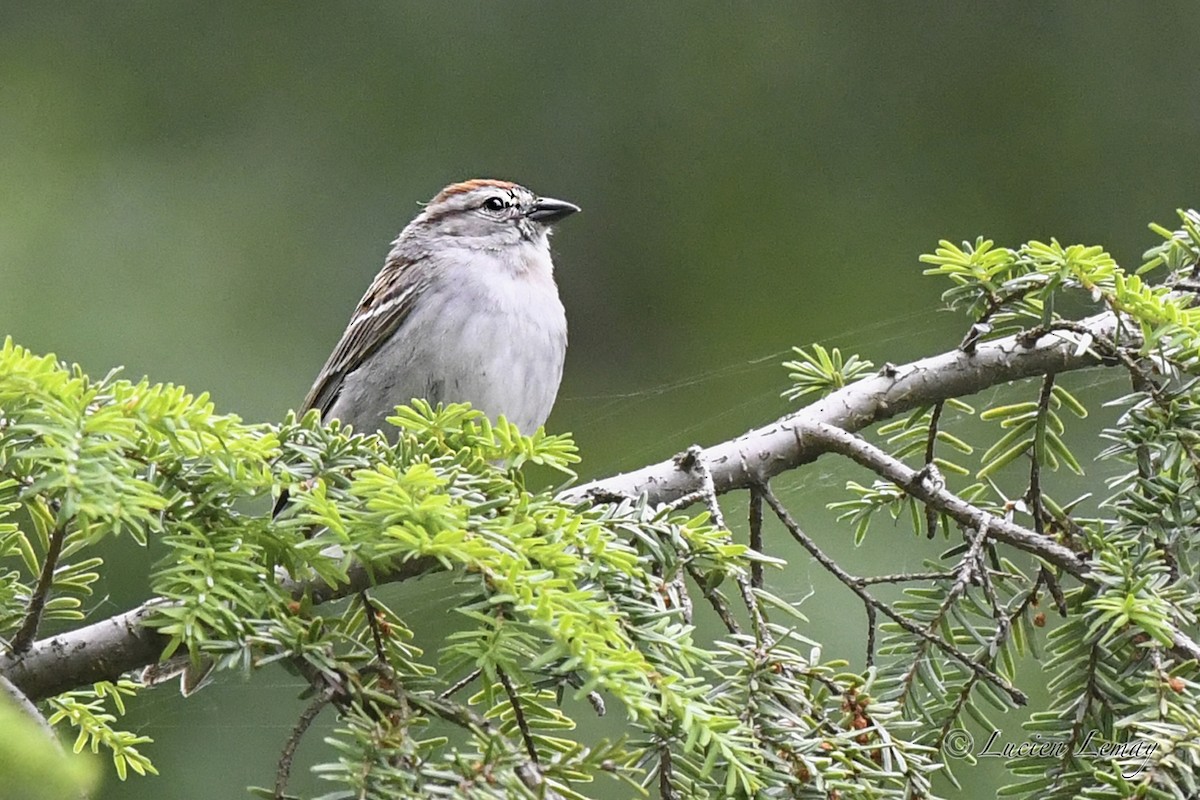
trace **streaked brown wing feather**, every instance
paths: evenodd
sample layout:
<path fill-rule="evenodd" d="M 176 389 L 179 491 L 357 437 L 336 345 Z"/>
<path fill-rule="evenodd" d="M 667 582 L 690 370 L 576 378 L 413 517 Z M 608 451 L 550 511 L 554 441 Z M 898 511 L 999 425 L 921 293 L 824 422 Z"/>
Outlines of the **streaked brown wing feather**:
<path fill-rule="evenodd" d="M 408 315 L 420 290 L 421 279 L 408 261 L 388 263 L 375 279 L 357 307 L 345 332 L 323 367 L 303 403 L 302 412 L 316 407 L 324 419 L 337 400 L 344 378 L 360 366 L 401 324 Z"/>

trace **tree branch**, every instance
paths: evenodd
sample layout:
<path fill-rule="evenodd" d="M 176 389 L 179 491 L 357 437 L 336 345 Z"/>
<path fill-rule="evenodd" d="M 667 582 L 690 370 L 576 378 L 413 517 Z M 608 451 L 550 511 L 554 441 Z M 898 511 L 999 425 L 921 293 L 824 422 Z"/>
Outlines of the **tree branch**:
<path fill-rule="evenodd" d="M 812 461 L 825 452 L 841 452 L 905 487 L 917 498 L 944 508 L 950 516 L 973 525 L 979 523 L 977 509 L 926 481 L 914 480 L 918 473 L 883 453 L 883 461 L 860 448 L 849 433 L 900 413 L 1023 378 L 1087 368 L 1101 363 L 1100 355 L 1079 346 L 1085 335 L 1113 342 L 1117 335 L 1117 317 L 1105 312 L 1073 323 L 1070 330 L 1052 330 L 1035 339 L 1023 334 L 977 344 L 970 353 L 956 350 L 900 366 L 887 366 L 877 375 L 860 380 L 802 409 L 733 440 L 705 449 L 699 457 L 712 482 L 695 497 L 764 485 L 772 476 Z M 100 680 L 113 680 L 127 672 L 157 662 L 167 640 L 143 625 L 159 600 L 64 634 L 37 641 L 24 654 L 0 654 L 0 673 L 35 701 Z M 697 491 L 696 469 L 682 469 L 674 458 L 633 472 L 589 483 L 566 491 L 559 497 L 571 503 L 630 497 L 645 492 L 653 503 L 672 502 Z M 1087 564 L 1068 548 L 994 516 L 989 523 L 989 535 L 1033 554 L 1077 577 L 1084 577 Z M 308 593 L 314 603 L 330 602 L 373 585 L 365 569 L 358 568 L 344 587 L 284 581 L 289 591 L 298 596 Z M 440 567 L 433 560 L 421 559 L 376 574 L 376 582 L 400 582 Z M 1176 650 L 1200 659 L 1200 646 L 1181 633 L 1176 635 Z"/>
<path fill-rule="evenodd" d="M 37 701 L 82 686 L 105 680 L 116 681 L 122 674 L 157 663 L 169 640 L 144 624 L 165 601 L 157 598 L 129 611 L 62 634 L 38 641 L 23 654 L 0 654 L 0 676 L 5 677 L 31 700 Z M 377 584 L 404 581 L 438 569 L 440 565 L 434 558 L 410 560 L 391 569 L 375 569 L 374 581 L 362 565 L 351 567 L 348 583 L 334 588 L 321 581 L 305 582 L 283 580 L 284 587 L 298 598 L 307 594 L 317 604 L 344 598 Z"/>
<path fill-rule="evenodd" d="M 776 475 L 812 461 L 825 451 L 821 441 L 799 437 L 797 431 L 822 423 L 853 432 L 906 411 L 954 397 L 967 396 L 997 385 L 1033 376 L 1077 370 L 1098 365 L 1102 360 L 1088 349 L 1079 352 L 1081 330 L 1097 338 L 1116 339 L 1118 317 L 1107 312 L 1080 320 L 1072 330 L 1054 330 L 1035 340 L 1017 335 L 978 344 L 971 353 L 958 349 L 900 366 L 887 366 L 876 375 L 858 381 L 764 427 L 757 428 L 736 439 L 704 448 L 704 455 L 718 494 L 763 484 Z M 670 502 L 697 489 L 692 475 L 678 469 L 673 458 L 641 469 L 574 487 L 563 494 L 563 499 L 576 500 L 636 497 L 645 492 L 652 503 Z"/>
<path fill-rule="evenodd" d="M 764 491 L 764 499 L 795 540 L 809 552 L 821 565 L 861 599 L 868 609 L 884 614 L 893 622 L 910 633 L 928 642 L 978 675 L 1009 696 L 1015 705 L 1026 705 L 1027 696 L 990 668 L 974 660 L 952 643 L 937 636 L 934 632 L 921 627 L 873 596 L 863 587 L 858 578 L 846 572 L 831 558 L 818 548 L 811 538 L 806 535 L 768 486 Z M 870 627 L 874 628 L 874 614 L 869 611 Z M 986 537 L 981 534 L 978 538 L 982 541 Z"/>
<path fill-rule="evenodd" d="M 1088 572 L 1086 560 L 1067 547 L 1014 523 L 983 511 L 946 490 L 939 482 L 927 480 L 924 472 L 915 470 L 863 439 L 834 426 L 818 423 L 797 432 L 799 437 L 816 442 L 823 451 L 835 452 L 845 456 L 904 489 L 909 495 L 943 512 L 962 525 L 975 529 L 986 523 L 989 536 L 1040 558 L 1079 578 L 1084 578 Z"/>
<path fill-rule="evenodd" d="M 66 534 L 65 528 L 59 524 L 51 533 L 47 550 L 40 575 L 28 607 L 26 616 L 21 627 L 12 640 L 11 649 L 14 654 L 26 652 L 34 642 L 46 603 L 49 598 L 54 576 L 62 550 Z"/>
<path fill-rule="evenodd" d="M 752 550 L 759 554 L 764 553 L 762 530 L 763 520 L 763 503 L 761 487 L 751 486 L 748 513 L 749 517 L 749 543 Z M 763 563 L 756 559 L 751 564 L 751 586 L 755 589 L 762 589 L 764 585 Z"/>
<path fill-rule="evenodd" d="M 335 693 L 332 688 L 327 688 L 308 706 L 302 714 L 285 744 L 278 761 L 275 788 L 275 800 L 285 800 L 287 787 L 290 777 L 295 753 L 304 735 L 319 714 L 333 699 Z"/>
<path fill-rule="evenodd" d="M 833 426 L 817 423 L 798 435 L 817 440 L 826 450 L 842 454 L 898 485 L 918 500 L 934 506 L 962 524 L 975 527 L 986 517 L 989 537 L 1039 557 L 1085 582 L 1089 581 L 1086 560 L 1068 548 L 1019 525 L 987 513 L 927 480 L 922 473 L 909 467 L 863 439 Z M 1200 660 L 1200 644 L 1179 629 L 1172 630 L 1173 649 L 1181 659 Z"/>

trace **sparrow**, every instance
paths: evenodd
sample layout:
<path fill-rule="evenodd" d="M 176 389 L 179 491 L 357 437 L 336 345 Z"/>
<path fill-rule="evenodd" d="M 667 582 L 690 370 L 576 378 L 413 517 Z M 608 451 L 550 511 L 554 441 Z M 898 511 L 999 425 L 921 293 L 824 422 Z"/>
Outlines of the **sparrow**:
<path fill-rule="evenodd" d="M 526 434 L 537 430 L 548 417 L 559 389 L 567 344 L 567 322 L 554 279 L 549 239 L 553 224 L 581 210 L 570 202 L 542 197 L 520 185 L 504 180 L 475 179 L 449 185 L 439 192 L 395 239 L 383 266 L 356 307 L 345 330 L 305 398 L 302 410 L 317 409 L 323 421 L 338 419 L 362 433 L 383 429 L 395 406 L 419 398 L 432 403 L 467 402 L 493 419 L 502 415 Z"/>

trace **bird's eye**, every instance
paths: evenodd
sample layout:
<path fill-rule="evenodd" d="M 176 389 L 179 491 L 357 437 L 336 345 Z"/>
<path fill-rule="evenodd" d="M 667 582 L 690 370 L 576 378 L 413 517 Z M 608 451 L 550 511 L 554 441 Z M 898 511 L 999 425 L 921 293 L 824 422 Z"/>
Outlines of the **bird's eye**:
<path fill-rule="evenodd" d="M 504 201 L 498 197 L 492 197 L 483 202 L 483 207 L 490 211 L 497 212 L 502 210 L 506 207 Z"/>

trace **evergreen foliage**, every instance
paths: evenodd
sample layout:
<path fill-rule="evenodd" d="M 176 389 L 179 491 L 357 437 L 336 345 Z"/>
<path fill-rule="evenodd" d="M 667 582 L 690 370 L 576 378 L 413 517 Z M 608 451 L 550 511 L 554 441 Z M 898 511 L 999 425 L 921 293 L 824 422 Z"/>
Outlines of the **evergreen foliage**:
<path fill-rule="evenodd" d="M 1191 306 L 1200 258 L 1200 217 L 1188 211 L 1135 272 L 1125 272 L 1102 248 L 1033 242 L 1010 250 L 987 240 L 938 246 L 926 272 L 952 282 L 943 300 L 970 318 L 961 352 L 1008 334 L 1029 345 L 1060 336 L 1104 367 L 1127 374 L 1133 389 L 1108 401 L 1123 410 L 1095 457 L 1112 480 L 1073 500 L 1058 496 L 1061 472 L 1085 475 L 1092 467 L 1071 427 L 1088 414 L 1084 401 L 1054 372 L 1018 385 L 979 409 L 953 396 L 877 427 L 861 444 L 918 464 L 933 494 L 887 480 L 848 484 L 850 498 L 834 504 L 864 543 L 879 513 L 950 545 L 919 574 L 857 578 L 823 554 L 763 484 L 752 493 L 751 541 L 760 542 L 764 501 L 801 545 L 865 604 L 871 631 L 863 667 L 824 661 L 797 608 L 765 589 L 761 570 L 786 565 L 736 541 L 721 516 L 711 478 L 694 452 L 681 457 L 679 469 L 697 469 L 698 491 L 675 505 L 616 497 L 569 504 L 552 488 L 530 488 L 549 469 L 570 482 L 577 454 L 569 437 L 523 433 L 461 405 L 399 407 L 390 439 L 320 424 L 315 413 L 277 425 L 248 425 L 177 387 L 86 374 L 6 341 L 0 353 L 0 642 L 11 664 L 49 630 L 75 629 L 106 568 L 97 545 L 114 536 L 168 548 L 148 584 L 158 599 L 146 624 L 161 635 L 163 656 L 245 673 L 279 661 L 310 683 L 312 703 L 287 743 L 269 797 L 285 797 L 294 746 L 318 712 L 339 716 L 318 774 L 332 785 L 326 798 L 593 798 L 614 785 L 667 797 L 931 797 L 935 772 L 961 780 L 976 751 L 960 743 L 995 729 L 993 715 L 1023 705 L 1018 666 L 1035 659 L 1050 677 L 1050 701 L 1028 715 L 1028 732 L 1060 746 L 1053 758 L 1014 754 L 1007 794 L 1032 797 L 1195 797 L 1200 735 L 1195 648 L 1200 406 L 1200 310 Z M 107 750 L 119 777 L 154 772 L 150 738 L 121 730 L 119 717 L 146 687 L 115 678 L 39 700 L 50 724 L 74 727 L 75 749 Z M 426 652 L 413 644 L 414 620 L 367 588 L 434 570 L 454 576 L 461 629 Z M 790 362 L 792 399 L 846 390 L 873 369 L 871 362 L 817 345 Z M 989 519 L 1013 520 L 1087 558 L 1080 579 L 988 535 Z M 567 694 L 628 720 L 624 738 L 595 743 Z M 1060 311 L 1086 306 L 1121 321 L 1111 338 Z M 978 522 L 964 526 L 936 496 L 946 490 L 975 507 Z M 906 586 L 902 600 L 884 604 L 869 589 L 882 583 Z M 701 636 L 699 616 L 710 614 L 723 633 Z M 1141 277 L 1157 268 L 1170 273 L 1158 284 Z M 697 501 L 707 510 L 691 517 L 680 510 Z"/>
<path fill-rule="evenodd" d="M 1003 794 L 1026 797 L 1195 797 L 1200 723 L 1194 654 L 1179 646 L 1175 632 L 1196 629 L 1195 537 L 1200 460 L 1196 457 L 1200 309 L 1192 307 L 1200 245 L 1197 214 L 1189 210 L 1175 233 L 1154 225 L 1166 241 L 1149 251 L 1137 275 L 1124 272 L 1102 248 L 1032 242 L 1018 249 L 997 248 L 987 239 L 956 246 L 946 241 L 924 261 L 955 285 L 943 295 L 950 307 L 966 311 L 973 323 L 961 347 L 1015 333 L 1030 344 L 1043 336 L 1066 336 L 1105 363 L 1127 372 L 1134 390 L 1107 402 L 1125 410 L 1116 425 L 1102 433 L 1111 446 L 1095 454 L 1101 474 L 1126 465 L 1104 488 L 1066 502 L 1052 495 L 1048 479 L 1059 468 L 1085 474 L 1062 412 L 1083 419 L 1087 409 L 1053 374 L 1010 390 L 1008 397 L 978 413 L 980 420 L 1000 422 L 1000 433 L 975 447 L 945 429 L 979 430 L 962 422 L 975 410 L 953 399 L 878 428 L 897 457 L 924 456 L 953 492 L 997 516 L 1030 520 L 1031 528 L 1090 556 L 1090 571 L 1084 585 L 1064 586 L 1059 572 L 976 540 L 972 531 L 929 568 L 944 578 L 911 586 L 896 609 L 997 675 L 994 682 L 923 640 L 914 643 L 912 631 L 888 622 L 879 653 L 885 663 L 876 692 L 898 703 L 922 728 L 916 740 L 973 764 L 980 749 L 961 748 L 964 733 L 986 736 L 998 728 L 991 713 L 1018 705 L 1007 689 L 1017 680 L 1020 660 L 1033 657 L 1050 676 L 1051 702 L 1029 716 L 1029 741 L 1051 742 L 1054 756 L 1021 754 L 1008 761 L 1016 780 Z M 849 483 L 854 499 L 833 504 L 855 523 L 860 542 L 877 512 L 909 521 L 914 532 L 958 538 L 945 515 L 922 506 L 900 486 L 880 481 L 870 487 Z M 1078 298 L 1119 316 L 1121 335 L 1101 340 L 1054 310 Z M 1138 276 L 1164 265 L 1171 271 L 1164 282 L 1150 286 Z M 1046 637 L 1047 600 L 1063 619 Z M 963 458 L 983 452 L 974 468 Z"/>
<path fill-rule="evenodd" d="M 534 463 L 569 475 L 575 447 L 564 436 L 522 435 L 502 420 L 496 425 L 464 406 L 400 408 L 395 442 L 320 425 L 314 413 L 276 427 L 247 425 L 176 387 L 132 383 L 111 375 L 99 381 L 7 342 L 0 352 L 0 458 L 6 514 L 0 551 L 6 571 L 0 616 L 8 648 L 18 651 L 29 645 L 30 614 L 48 563 L 53 562 L 42 622 L 78 623 L 81 603 L 104 571 L 94 546 L 109 535 L 161 541 L 170 549 L 150 580 L 161 602 L 148 623 L 165 637 L 164 657 L 181 652 L 244 672 L 280 660 L 312 681 L 320 704 L 332 704 L 342 719 L 319 774 L 342 787 L 327 797 L 586 797 L 595 780 L 622 780 L 690 797 L 749 795 L 774 787 L 837 787 L 869 782 L 886 795 L 901 795 L 907 785 L 928 786 L 929 752 L 909 744 L 895 706 L 858 695 L 862 679 L 815 660 L 814 645 L 787 626 L 764 622 L 771 595 L 745 595 L 756 631 L 707 642 L 697 638 L 683 577 L 700 579 L 705 595 L 733 618 L 719 587 L 744 582 L 751 554 L 708 520 L 636 502 L 579 507 L 527 489 L 524 467 Z M 296 584 L 346 588 L 356 565 L 381 576 L 414 559 L 456 574 L 465 590 L 456 609 L 468 626 L 428 654 L 410 644 L 412 621 L 363 592 L 340 604 L 318 604 Z M 53 721 L 78 727 L 77 750 L 89 743 L 110 750 L 119 774 L 151 771 L 147 738 L 119 730 L 118 712 L 138 685 L 125 681 L 79 689 L 49 700 Z M 557 702 L 567 692 L 605 702 L 630 720 L 627 739 L 586 746 Z M 273 519 L 267 502 L 285 488 L 290 496 L 283 513 Z M 451 723 L 458 733 L 425 732 L 435 720 Z M 873 731 L 852 724 L 868 717 Z"/>

